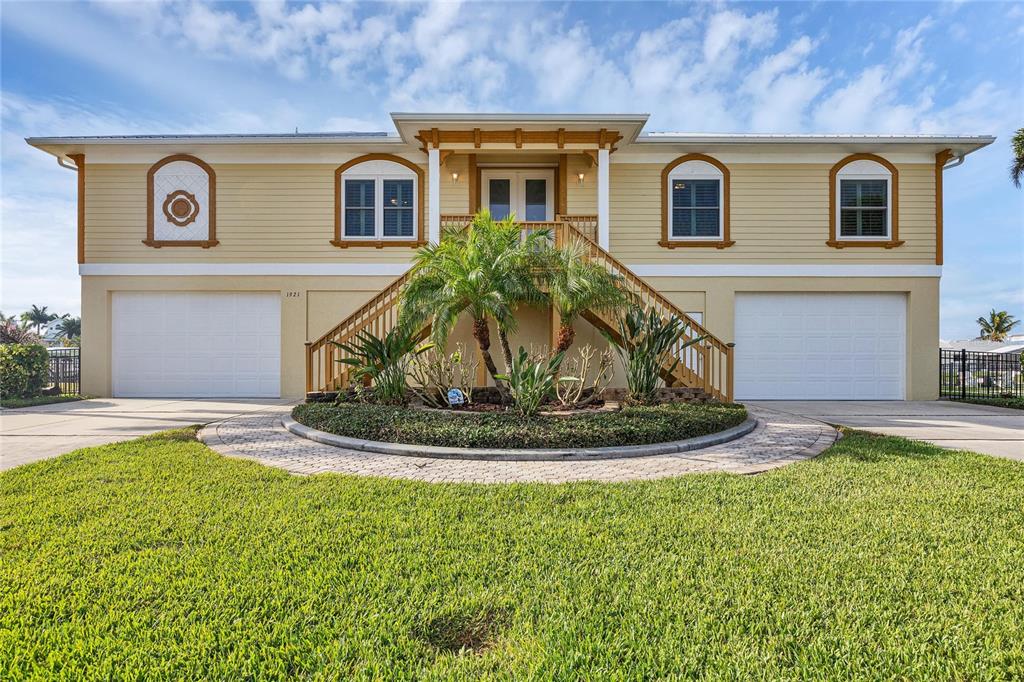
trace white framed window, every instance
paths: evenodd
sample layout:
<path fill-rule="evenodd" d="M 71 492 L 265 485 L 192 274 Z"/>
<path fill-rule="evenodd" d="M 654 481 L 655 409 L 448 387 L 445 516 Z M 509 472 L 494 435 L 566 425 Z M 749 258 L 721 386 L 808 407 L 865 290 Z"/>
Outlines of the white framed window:
<path fill-rule="evenodd" d="M 416 239 L 419 227 L 417 223 L 418 186 L 416 173 L 401 164 L 384 160 L 374 160 L 354 165 L 341 174 L 341 236 L 342 240 L 406 241 Z"/>
<path fill-rule="evenodd" d="M 892 232 L 892 175 L 889 169 L 876 161 L 861 159 L 847 164 L 840 169 L 836 176 L 837 186 L 834 191 L 838 199 L 835 219 L 838 226 L 838 238 L 842 240 L 890 240 Z"/>
<path fill-rule="evenodd" d="M 720 169 L 709 163 L 699 160 L 689 160 L 671 169 L 668 179 L 669 215 L 668 239 L 677 241 L 702 240 L 716 241 L 723 239 L 724 175 Z"/>

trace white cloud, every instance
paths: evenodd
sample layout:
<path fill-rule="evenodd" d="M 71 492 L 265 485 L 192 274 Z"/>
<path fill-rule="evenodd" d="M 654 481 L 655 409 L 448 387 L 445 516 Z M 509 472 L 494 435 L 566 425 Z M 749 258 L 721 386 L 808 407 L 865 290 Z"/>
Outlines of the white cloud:
<path fill-rule="evenodd" d="M 28 264 L 66 251 L 73 219 L 73 175 L 19 140 L 24 135 L 153 132 L 259 132 L 299 130 L 391 130 L 387 110 L 649 111 L 652 130 L 802 132 L 1004 132 L 1024 111 L 1019 86 L 989 78 L 976 82 L 942 71 L 934 62 L 948 51 L 949 23 L 925 17 L 908 25 L 882 24 L 866 45 L 848 40 L 843 30 L 812 28 L 816 8 L 783 23 L 779 11 L 751 11 L 724 5 L 675 5 L 661 22 L 627 4 L 618 8 L 630 16 L 620 21 L 578 20 L 574 5 L 451 3 L 367 5 L 261 2 L 248 6 L 192 0 L 185 2 L 111 2 L 96 6 L 9 4 L 4 7 L 3 26 L 57 55 L 80 63 L 138 94 L 128 108 L 39 96 L 34 99 L 3 93 L 3 296 L 27 300 L 46 287 Z M 949 189 L 972 201 L 1006 176 L 1002 149 L 961 168 Z M 72 264 L 42 260 L 55 297 L 78 290 Z M 1024 14 L 1015 6 L 997 9 L 1000 19 L 1014 31 Z M 956 206 L 949 206 L 949 233 L 958 231 Z M 188 73 L 188 87 L 167 87 Z M 852 58 L 834 59 L 844 44 Z M 33 245 L 46 244 L 45 253 L 32 254 Z"/>

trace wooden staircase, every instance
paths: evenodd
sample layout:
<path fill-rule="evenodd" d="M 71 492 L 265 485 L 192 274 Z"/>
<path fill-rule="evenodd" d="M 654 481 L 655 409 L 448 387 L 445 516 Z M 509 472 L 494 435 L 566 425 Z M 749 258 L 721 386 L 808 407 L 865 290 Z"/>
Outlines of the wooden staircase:
<path fill-rule="evenodd" d="M 620 278 L 637 303 L 645 308 L 654 308 L 664 317 L 675 316 L 683 320 L 686 326 L 684 334 L 671 356 L 677 362 L 674 367 L 665 366 L 662 376 L 668 386 L 681 386 L 702 389 L 709 397 L 731 403 L 733 392 L 733 349 L 718 339 L 596 243 L 596 219 L 591 216 L 559 216 L 557 220 L 549 223 L 524 224 L 524 229 L 551 229 L 557 245 L 579 240 L 589 251 L 589 257 Z M 397 325 L 400 294 L 410 275 L 406 273 L 396 279 L 378 294 L 315 341 L 306 344 L 306 394 L 336 391 L 349 385 L 348 366 L 337 361 L 346 354 L 331 342 L 351 342 L 361 330 L 381 337 Z M 589 311 L 582 316 L 594 326 L 607 332 L 614 338 L 618 336 L 616 322 L 606 314 Z M 451 227 L 467 224 L 473 216 L 442 216 L 442 224 Z M 683 343 L 704 336 L 697 344 L 684 348 Z"/>

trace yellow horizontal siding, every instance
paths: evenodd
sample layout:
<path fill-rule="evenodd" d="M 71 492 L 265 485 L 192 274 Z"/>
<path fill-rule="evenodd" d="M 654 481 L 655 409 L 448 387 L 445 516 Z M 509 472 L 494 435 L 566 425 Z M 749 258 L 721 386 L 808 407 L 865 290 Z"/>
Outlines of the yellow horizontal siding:
<path fill-rule="evenodd" d="M 661 164 L 613 164 L 610 168 L 610 246 L 613 254 L 628 263 L 680 263 L 900 263 L 933 264 L 935 255 L 934 167 L 926 164 L 899 164 L 899 237 L 905 245 L 892 249 L 858 247 L 838 250 L 828 246 L 829 180 L 830 164 L 736 164 L 730 166 L 730 188 L 731 238 L 737 243 L 726 249 L 688 247 L 671 249 L 661 247 Z"/>
<path fill-rule="evenodd" d="M 567 211 L 569 215 L 597 215 L 597 169 L 591 165 L 590 158 L 582 155 L 569 155 L 567 167 Z M 580 186 L 578 176 L 580 172 L 584 173 L 584 183 Z"/>
<path fill-rule="evenodd" d="M 404 262 L 411 258 L 413 250 L 407 247 L 356 247 L 341 249 L 329 244 L 334 235 L 334 165 L 284 164 L 276 165 L 224 164 L 215 166 L 217 191 L 217 246 L 209 249 L 178 247 L 150 248 L 141 243 L 146 236 L 146 165 L 88 165 L 86 180 L 86 262 L 321 262 L 344 263 L 367 262 Z M 429 211 L 429 189 L 424 182 L 423 193 L 425 206 Z"/>
<path fill-rule="evenodd" d="M 737 243 L 729 249 L 697 248 L 664 249 L 657 244 L 661 233 L 661 164 L 613 164 L 610 169 L 611 251 L 628 263 L 872 263 L 935 263 L 934 169 L 928 164 L 899 165 L 899 237 L 907 243 L 896 249 L 861 248 L 833 249 L 824 244 L 828 236 L 828 164 L 738 164 L 731 166 L 731 236 Z M 86 262 L 401 262 L 411 258 L 412 249 L 395 247 L 338 249 L 330 244 L 334 228 L 334 165 L 289 164 L 270 165 L 232 164 L 217 165 L 217 247 L 209 249 L 168 247 L 156 250 L 142 245 L 146 232 L 146 165 L 88 165 L 86 195 Z M 567 183 L 568 212 L 572 214 L 596 214 L 597 171 L 583 156 L 570 155 Z M 468 167 L 465 156 L 451 155 L 441 175 L 441 212 L 462 213 L 468 209 Z M 582 187 L 576 176 L 580 171 L 586 173 Z M 452 170 L 461 174 L 457 183 L 451 181 Z M 423 186 L 424 199 L 429 200 L 429 187 Z"/>

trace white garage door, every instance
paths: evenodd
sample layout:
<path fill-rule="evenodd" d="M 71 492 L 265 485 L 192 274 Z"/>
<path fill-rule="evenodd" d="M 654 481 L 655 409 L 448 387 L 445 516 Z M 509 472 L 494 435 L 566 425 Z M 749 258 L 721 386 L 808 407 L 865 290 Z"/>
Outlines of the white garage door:
<path fill-rule="evenodd" d="M 904 399 L 905 361 L 906 298 L 901 294 L 737 294 L 735 304 L 735 393 L 738 399 Z"/>
<path fill-rule="evenodd" d="M 115 292 L 112 297 L 112 389 L 115 397 L 279 397 L 280 391 L 280 294 L 274 293 L 191 292 Z"/>

